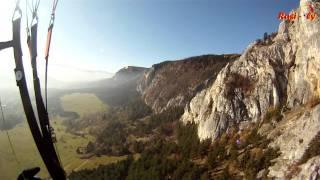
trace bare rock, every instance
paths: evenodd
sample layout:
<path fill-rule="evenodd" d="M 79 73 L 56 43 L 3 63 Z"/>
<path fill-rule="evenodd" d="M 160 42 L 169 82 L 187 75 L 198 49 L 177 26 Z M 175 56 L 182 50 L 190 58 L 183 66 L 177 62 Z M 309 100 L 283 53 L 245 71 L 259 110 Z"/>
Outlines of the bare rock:
<path fill-rule="evenodd" d="M 269 133 L 269 137 L 271 137 L 275 140 L 269 146 L 275 147 L 279 147 L 281 154 L 276 160 L 274 165 L 269 168 L 269 176 L 274 178 L 278 178 L 280 179 L 284 178 L 289 167 L 291 165 L 298 162 L 303 155 L 312 139 L 316 136 L 320 129 L 320 105 L 319 105 L 310 110 L 305 108 L 298 108 L 287 114 L 280 124 L 279 123 L 275 129 Z M 277 136 L 274 134 L 279 134 L 280 131 L 281 135 Z"/>
<path fill-rule="evenodd" d="M 293 180 L 302 180 L 306 179 L 311 180 L 316 180 L 320 179 L 320 156 L 315 156 L 317 157 L 312 158 L 306 163 L 300 166 L 301 171 L 300 172 L 297 176 L 293 177 Z"/>
<path fill-rule="evenodd" d="M 158 113 L 171 107 L 184 107 L 195 95 L 197 93 L 213 82 L 221 69 L 227 65 L 227 63 L 231 63 L 239 58 L 239 55 L 235 54 L 228 55 L 208 55 L 193 57 L 178 61 L 167 61 L 159 64 L 155 64 L 150 70 L 145 73 L 137 88 L 137 90 L 141 93 L 146 104 L 152 108 L 154 112 Z"/>
<path fill-rule="evenodd" d="M 201 139 L 212 138 L 214 139 L 233 125 L 238 124 L 243 121 L 257 122 L 270 106 L 277 106 L 283 101 L 286 90 L 285 60 L 293 56 L 289 42 L 276 42 L 271 45 L 262 47 L 256 44 L 250 45 L 238 61 L 228 65 L 221 70 L 212 86 L 197 94 L 185 108 L 185 112 L 181 120 L 186 123 L 192 121 L 199 124 L 198 134 Z"/>
<path fill-rule="evenodd" d="M 319 22 L 311 22 L 301 18 L 292 24 L 284 22 L 280 25 L 277 37 L 273 39 L 274 43 L 267 45 L 263 45 L 256 43 L 250 44 L 238 61 L 229 64 L 220 71 L 213 84 L 197 94 L 185 108 L 185 112 L 181 119 L 185 123 L 190 122 L 194 122 L 198 124 L 198 135 L 201 140 L 208 138 L 216 138 L 222 133 L 226 131 L 230 126 L 237 125 L 242 121 L 259 122 L 270 107 L 275 107 L 281 105 L 286 105 L 290 108 L 307 103 L 314 96 L 320 96 L 320 36 L 319 32 L 320 26 Z M 294 11 L 300 15 L 303 14 L 307 7 L 303 6 Z M 279 38 L 285 34 L 289 37 L 287 38 Z M 300 2 L 304 4 L 304 0 Z"/>
<path fill-rule="evenodd" d="M 258 172 L 257 177 L 257 179 L 263 179 L 264 177 L 263 176 L 265 175 L 266 171 L 266 169 L 262 169 L 262 170 Z"/>

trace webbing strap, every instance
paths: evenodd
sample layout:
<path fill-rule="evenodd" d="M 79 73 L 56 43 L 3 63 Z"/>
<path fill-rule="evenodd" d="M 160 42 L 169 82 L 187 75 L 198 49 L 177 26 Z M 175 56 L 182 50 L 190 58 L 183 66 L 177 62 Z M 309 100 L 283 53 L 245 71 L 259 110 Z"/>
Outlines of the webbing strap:
<path fill-rule="evenodd" d="M 34 140 L 41 156 L 52 178 L 62 180 L 66 179 L 65 173 L 60 164 L 56 154 L 52 142 L 50 148 L 50 144 L 46 140 L 40 130 L 35 116 L 30 98 L 26 81 L 22 56 L 21 39 L 20 35 L 21 31 L 21 24 L 22 12 L 19 5 L 20 0 L 18 0 L 12 17 L 12 40 L 5 42 L 0 42 L 0 50 L 11 47 L 13 47 L 14 58 L 16 66 L 14 70 L 16 78 L 16 82 L 19 89 L 22 104 L 29 127 Z M 28 39 L 28 45 L 30 49 L 30 53 L 35 54 L 35 56 L 31 55 L 32 57 L 36 57 L 36 49 L 33 48 L 32 41 L 30 44 L 30 36 Z M 0 104 L 3 118 L 3 113 L 1 101 Z"/>
<path fill-rule="evenodd" d="M 23 63 L 22 58 L 20 31 L 21 18 L 20 18 L 13 21 L 13 45 L 15 62 L 16 66 L 15 71 L 17 84 L 19 88 L 22 103 L 25 113 L 31 132 L 36 144 L 40 154 L 49 172 L 53 179 L 59 179 L 63 180 L 66 179 L 64 171 L 61 167 L 59 163 L 56 159 L 52 157 L 52 154 L 47 152 L 51 152 L 50 147 L 48 147 L 43 138 L 40 130 L 38 126 L 34 112 L 32 107 L 31 100 L 29 94 L 25 76 Z"/>
<path fill-rule="evenodd" d="M 19 4 L 20 0 L 18 0 L 15 10 L 13 14 L 12 22 L 13 34 L 12 44 L 14 53 L 14 57 L 16 66 L 15 71 L 17 86 L 19 87 L 20 95 L 24 111 L 34 140 L 41 156 L 50 174 L 53 179 L 59 179 L 63 180 L 66 179 L 64 170 L 62 168 L 56 156 L 52 142 L 50 148 L 50 144 L 44 137 L 39 128 L 33 109 L 31 101 L 29 94 L 25 76 L 24 67 L 22 58 L 21 37 L 20 38 L 21 28 L 21 19 L 22 13 Z M 30 43 L 30 38 L 28 44 L 31 49 L 30 53 L 34 53 L 32 46 L 32 42 Z M 16 15 L 19 13 L 19 16 Z"/>
<path fill-rule="evenodd" d="M 1 50 L 12 47 L 13 46 L 12 41 L 8 41 L 6 42 L 0 42 L 0 50 Z"/>
<path fill-rule="evenodd" d="M 59 162 L 59 159 L 55 150 L 53 143 L 51 131 L 51 128 L 48 115 L 47 110 L 44 104 L 41 92 L 41 88 L 40 81 L 38 76 L 37 67 L 37 38 L 38 26 L 37 7 L 34 7 L 35 11 L 33 13 L 33 20 L 37 19 L 37 22 L 31 26 L 31 37 L 28 42 L 29 50 L 31 58 L 31 62 L 33 74 L 33 81 L 35 96 L 37 110 L 40 124 L 41 130 L 43 137 L 44 143 L 48 150 L 47 154 L 50 154 L 51 158 L 55 160 L 57 162 Z"/>

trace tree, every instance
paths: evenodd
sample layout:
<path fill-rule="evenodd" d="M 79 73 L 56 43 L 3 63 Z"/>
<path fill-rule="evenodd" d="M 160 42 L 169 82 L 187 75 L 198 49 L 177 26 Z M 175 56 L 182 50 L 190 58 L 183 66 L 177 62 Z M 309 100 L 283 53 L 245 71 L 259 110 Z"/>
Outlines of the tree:
<path fill-rule="evenodd" d="M 268 38 L 268 33 L 266 31 L 264 34 L 264 38 L 263 38 L 265 42 Z"/>

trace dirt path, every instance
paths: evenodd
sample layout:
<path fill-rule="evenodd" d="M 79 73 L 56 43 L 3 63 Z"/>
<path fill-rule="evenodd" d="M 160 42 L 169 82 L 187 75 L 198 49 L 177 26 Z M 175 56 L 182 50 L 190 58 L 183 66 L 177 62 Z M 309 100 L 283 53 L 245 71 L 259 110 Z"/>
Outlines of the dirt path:
<path fill-rule="evenodd" d="M 64 165 L 64 170 L 67 171 L 67 170 L 71 165 L 73 162 L 70 163 L 65 166 Z"/>
<path fill-rule="evenodd" d="M 77 171 L 83 166 L 89 162 L 89 159 L 86 160 L 82 163 L 76 168 L 75 167 L 74 171 Z"/>

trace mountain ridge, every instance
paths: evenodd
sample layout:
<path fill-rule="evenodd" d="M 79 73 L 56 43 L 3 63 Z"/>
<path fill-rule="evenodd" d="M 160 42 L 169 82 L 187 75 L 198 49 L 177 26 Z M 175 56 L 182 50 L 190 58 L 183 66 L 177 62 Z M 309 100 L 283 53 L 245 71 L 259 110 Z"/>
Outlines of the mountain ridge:
<path fill-rule="evenodd" d="M 109 154 L 142 153 L 142 158 L 136 161 L 130 161 L 127 169 L 122 176 L 127 177 L 139 177 L 147 170 L 152 176 L 157 171 L 151 168 L 160 162 L 161 166 L 156 168 L 163 168 L 164 164 L 176 163 L 172 171 L 160 170 L 165 172 L 164 177 L 182 177 L 184 171 L 199 179 L 199 169 L 195 170 L 198 174 L 186 167 L 205 167 L 204 179 L 223 177 L 233 178 L 262 179 L 317 179 L 320 175 L 319 169 L 320 165 L 319 139 L 320 117 L 320 34 L 318 21 L 313 22 L 300 18 L 293 22 L 281 21 L 277 32 L 266 36 L 251 43 L 242 54 L 196 56 L 178 61 L 166 61 L 154 65 L 149 69 L 145 69 L 137 75 L 119 71 L 125 79 L 134 77 L 129 89 L 137 98 L 128 104 L 116 106 L 108 115 L 112 121 L 111 125 L 103 130 L 98 141 L 94 143 L 98 154 Z M 320 6 L 319 1 L 301 0 L 298 8 L 292 11 L 301 16 L 310 10 L 304 3 L 310 3 L 314 6 Z M 147 108 L 141 100 L 154 111 L 150 114 L 145 112 Z M 185 165 L 184 158 L 193 165 Z M 139 169 L 150 163 L 152 167 Z M 159 159 L 149 161 L 154 156 Z M 314 10 L 319 17 L 320 11 Z"/>
<path fill-rule="evenodd" d="M 204 88 L 214 80 L 220 69 L 226 65 L 235 61 L 240 55 L 236 54 L 223 54 L 221 55 L 201 55 L 174 61 L 166 61 L 153 65 L 144 75 L 137 88 L 147 105 L 148 105 L 157 113 L 159 113 L 166 109 L 173 107 L 181 107 L 185 106 L 196 93 Z"/>
<path fill-rule="evenodd" d="M 280 147 L 281 155 L 276 161 L 276 164 L 269 168 L 270 172 L 268 177 L 281 179 L 285 178 L 289 172 L 289 168 L 302 157 L 312 139 L 316 136 L 320 121 L 320 107 L 319 103 L 320 93 L 320 42 L 319 21 L 311 21 L 301 18 L 293 22 L 285 21 L 281 22 L 277 33 L 270 35 L 264 40 L 259 40 L 254 42 L 249 45 L 238 61 L 223 68 L 219 73 L 216 80 L 211 87 L 200 92 L 185 107 L 185 112 L 181 119 L 185 123 L 192 122 L 198 124 L 198 135 L 201 140 L 209 138 L 216 139 L 223 133 L 228 131 L 231 127 L 241 126 L 246 123 L 261 123 L 268 127 L 276 128 L 281 135 L 268 136 Z M 278 123 L 282 118 L 266 123 L 263 120 L 271 110 L 269 109 L 277 109 L 283 119 L 283 123 L 292 128 L 279 131 Z M 300 7 L 293 11 L 302 17 L 310 9 L 303 4 L 308 3 L 315 7 L 319 5 L 319 1 L 300 0 Z M 312 102 L 316 102 L 314 104 L 290 121 L 285 120 L 290 114 L 294 113 L 294 109 L 306 106 Z M 314 177 L 315 171 L 302 171 L 295 177 L 305 178 Z M 316 9 L 315 13 L 319 16 L 320 12 Z M 308 131 L 311 127 L 315 130 L 311 132 Z M 318 162 L 319 156 L 313 162 Z M 305 169 L 302 164 L 300 169 Z M 303 140 L 303 146 L 300 145 Z"/>

